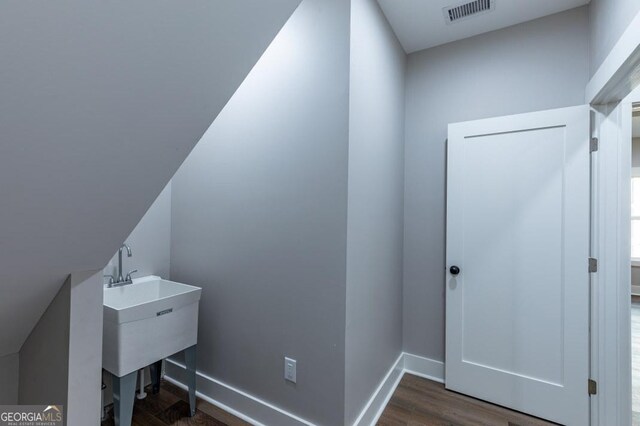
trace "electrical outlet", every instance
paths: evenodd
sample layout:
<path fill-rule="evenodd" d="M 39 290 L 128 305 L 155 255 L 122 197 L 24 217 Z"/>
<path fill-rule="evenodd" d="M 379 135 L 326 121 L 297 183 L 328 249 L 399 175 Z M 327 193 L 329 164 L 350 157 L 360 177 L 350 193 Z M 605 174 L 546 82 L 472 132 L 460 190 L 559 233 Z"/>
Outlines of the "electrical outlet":
<path fill-rule="evenodd" d="M 285 379 L 294 383 L 296 383 L 296 367 L 297 361 L 293 359 L 286 357 L 285 356 L 284 370 L 285 368 L 284 375 Z"/>

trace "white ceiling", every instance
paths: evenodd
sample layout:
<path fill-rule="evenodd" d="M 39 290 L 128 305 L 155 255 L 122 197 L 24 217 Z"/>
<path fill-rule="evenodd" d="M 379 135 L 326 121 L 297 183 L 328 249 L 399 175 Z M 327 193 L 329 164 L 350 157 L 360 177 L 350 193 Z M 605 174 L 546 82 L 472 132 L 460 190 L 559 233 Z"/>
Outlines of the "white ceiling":
<path fill-rule="evenodd" d="M 472 0 L 377 0 L 406 52 L 410 53 L 454 41 L 528 21 L 587 4 L 590 0 L 495 0 L 495 9 L 490 12 L 449 24 L 444 21 L 443 7 L 456 6 Z"/>

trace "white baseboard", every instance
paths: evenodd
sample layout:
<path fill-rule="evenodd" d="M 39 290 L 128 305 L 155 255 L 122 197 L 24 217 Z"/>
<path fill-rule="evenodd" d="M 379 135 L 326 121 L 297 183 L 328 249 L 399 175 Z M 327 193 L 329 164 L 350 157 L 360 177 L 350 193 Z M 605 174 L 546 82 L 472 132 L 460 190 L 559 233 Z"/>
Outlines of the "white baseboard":
<path fill-rule="evenodd" d="M 275 425 L 282 426 L 314 426 L 312 423 L 256 397 L 197 371 L 197 396 L 210 403 L 238 417 L 247 422 L 257 426 Z M 186 370 L 184 365 L 169 359 L 165 359 L 165 379 L 186 390 L 184 375 Z"/>
<path fill-rule="evenodd" d="M 404 368 L 405 372 L 444 384 L 444 375 L 445 373 L 444 362 L 435 360 L 404 352 Z"/>
<path fill-rule="evenodd" d="M 405 373 L 411 374 L 444 384 L 444 362 L 434 360 L 416 355 L 403 352 L 383 380 L 376 391 L 372 396 L 353 426 L 374 426 L 382 414 L 392 396 Z"/>
<path fill-rule="evenodd" d="M 379 418 L 398 385 L 404 373 L 404 353 L 401 353 L 396 362 L 392 365 L 390 369 L 352 426 L 357 426 L 374 425 Z"/>
<path fill-rule="evenodd" d="M 274 425 L 283 426 L 315 426 L 311 422 L 247 393 L 197 371 L 197 395 L 204 400 L 256 426 Z M 392 366 L 352 426 L 371 426 L 375 425 L 393 394 L 404 374 L 408 373 L 442 383 L 444 382 L 444 363 L 412 354 L 403 352 Z M 181 388 L 186 389 L 184 376 L 185 366 L 168 358 L 165 363 L 165 379 Z"/>

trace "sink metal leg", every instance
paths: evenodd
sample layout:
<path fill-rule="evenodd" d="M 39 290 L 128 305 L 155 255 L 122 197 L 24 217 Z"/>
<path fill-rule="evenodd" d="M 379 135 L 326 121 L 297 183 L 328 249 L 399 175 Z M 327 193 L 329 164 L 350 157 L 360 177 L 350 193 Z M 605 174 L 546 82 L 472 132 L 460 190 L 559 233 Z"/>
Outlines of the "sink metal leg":
<path fill-rule="evenodd" d="M 131 426 L 132 420 L 133 410 L 136 386 L 137 370 L 131 373 L 122 377 L 113 376 L 113 391 L 114 413 L 114 420 L 115 426 Z"/>
<path fill-rule="evenodd" d="M 187 370 L 186 375 L 186 380 L 188 387 L 190 410 L 191 416 L 194 416 L 196 412 L 196 350 L 197 344 L 184 350 L 184 354 L 186 367 Z"/>
<path fill-rule="evenodd" d="M 150 365 L 150 373 L 152 384 L 152 394 L 158 394 L 160 387 L 161 376 L 162 364 L 162 359 Z"/>

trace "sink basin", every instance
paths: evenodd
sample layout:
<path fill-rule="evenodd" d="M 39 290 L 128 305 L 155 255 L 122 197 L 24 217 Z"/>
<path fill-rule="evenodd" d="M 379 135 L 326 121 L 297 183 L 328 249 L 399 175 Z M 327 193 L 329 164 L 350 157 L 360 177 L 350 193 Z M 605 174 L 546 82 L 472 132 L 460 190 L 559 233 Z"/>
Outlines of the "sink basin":
<path fill-rule="evenodd" d="M 166 280 L 156 276 L 149 276 L 133 280 L 132 284 L 104 289 L 103 364 L 103 368 L 116 376 L 121 377 L 192 346 L 197 343 L 197 329 L 198 311 L 201 289 L 197 287 Z"/>

